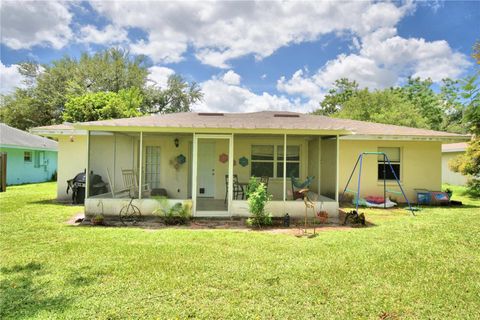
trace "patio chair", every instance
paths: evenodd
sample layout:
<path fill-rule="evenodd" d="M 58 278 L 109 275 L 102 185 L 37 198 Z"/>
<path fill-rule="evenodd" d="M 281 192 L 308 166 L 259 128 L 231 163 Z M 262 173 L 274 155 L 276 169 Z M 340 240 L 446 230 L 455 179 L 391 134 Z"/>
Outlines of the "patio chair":
<path fill-rule="evenodd" d="M 130 197 L 137 198 L 139 195 L 139 182 L 138 176 L 135 170 L 133 169 L 122 169 L 122 173 L 124 186 L 124 190 L 128 190 L 129 192 Z M 149 184 L 148 183 L 140 185 L 140 189 L 142 193 L 142 197 L 150 197 L 151 193 L 151 189 Z"/>
<path fill-rule="evenodd" d="M 306 180 L 302 182 L 298 181 L 293 175 L 291 178 L 292 194 L 293 200 L 302 199 L 303 199 L 303 195 L 300 191 L 302 190 L 300 189 L 307 189 L 310 185 L 313 180 L 314 180 L 314 176 L 308 176 Z"/>
<path fill-rule="evenodd" d="M 238 175 L 234 174 L 233 177 L 233 199 L 237 200 L 240 195 L 241 197 L 242 201 L 243 200 L 245 195 L 245 191 L 243 187 L 238 181 Z M 227 175 L 225 175 L 226 190 L 224 203 L 228 202 L 227 201 L 228 193 L 228 184 L 229 176 Z"/>

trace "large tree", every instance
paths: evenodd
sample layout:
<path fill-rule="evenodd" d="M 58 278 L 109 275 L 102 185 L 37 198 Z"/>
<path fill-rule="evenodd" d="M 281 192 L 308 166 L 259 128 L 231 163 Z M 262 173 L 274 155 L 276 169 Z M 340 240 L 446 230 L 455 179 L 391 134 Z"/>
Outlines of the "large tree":
<path fill-rule="evenodd" d="M 70 119 L 74 121 L 85 118 L 91 119 L 91 115 L 76 113 L 74 118 L 71 114 L 64 116 L 65 108 L 68 101 L 72 101 L 79 97 L 85 101 L 92 99 L 92 93 L 106 92 L 115 93 L 134 88 L 138 90 L 142 98 L 136 114 L 143 113 L 148 113 L 189 111 L 191 105 L 202 98 L 202 94 L 196 83 L 188 84 L 181 76 L 173 75 L 166 88 L 148 85 L 148 65 L 144 56 L 132 56 L 126 51 L 119 49 L 109 49 L 91 55 L 84 53 L 77 59 L 66 57 L 54 61 L 50 64 L 41 66 L 31 62 L 20 64 L 19 71 L 25 77 L 26 88 L 16 88 L 14 93 L 3 97 L 0 112 L 0 120 L 21 129 L 27 129 L 31 127 L 60 123 L 65 119 Z M 114 111 L 110 116 L 118 117 Z"/>
<path fill-rule="evenodd" d="M 329 116 L 334 114 L 342 110 L 345 103 L 355 96 L 359 90 L 359 86 L 356 81 L 352 81 L 346 78 L 342 78 L 335 81 L 332 88 L 325 97 L 320 104 L 320 108 L 314 111 L 313 113 L 319 115 L 324 115 Z"/>
<path fill-rule="evenodd" d="M 391 89 L 370 92 L 367 88 L 359 91 L 353 96 L 343 103 L 342 109 L 334 114 L 335 117 L 381 123 L 401 125 L 413 127 L 427 127 L 424 118 L 416 112 L 415 106 L 399 92 Z"/>
<path fill-rule="evenodd" d="M 460 94 L 466 107 L 465 108 L 463 120 L 470 133 L 473 135 L 472 139 L 468 145 L 465 153 L 452 161 L 449 166 L 455 171 L 459 172 L 465 175 L 469 175 L 473 177 L 468 183 L 469 188 L 472 193 L 480 197 L 480 85 L 478 79 L 480 72 L 477 68 L 476 74 L 467 77 L 461 81 Z M 473 56 L 477 63 L 477 65 L 480 65 L 480 42 L 477 41 L 474 47 L 474 51 Z"/>

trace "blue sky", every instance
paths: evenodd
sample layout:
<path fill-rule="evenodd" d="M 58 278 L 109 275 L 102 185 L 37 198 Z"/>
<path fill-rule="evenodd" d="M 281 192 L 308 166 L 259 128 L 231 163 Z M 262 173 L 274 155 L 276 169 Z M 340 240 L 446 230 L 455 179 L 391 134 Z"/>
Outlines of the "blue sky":
<path fill-rule="evenodd" d="M 3 1 L 1 9 L 1 93 L 8 93 L 16 86 L 21 85 L 21 78 L 16 69 L 16 64 L 28 60 L 46 64 L 65 55 L 78 57 L 83 50 L 91 53 L 114 45 L 127 49 L 133 54 L 144 54 L 150 59 L 150 79 L 162 87 L 170 74 L 179 73 L 189 80 L 198 82 L 205 94 L 205 100 L 196 106 L 195 110 L 222 111 L 252 111 L 270 109 L 309 111 L 317 106 L 336 78 L 347 77 L 371 88 L 380 88 L 402 84 L 408 76 L 431 77 L 437 84 L 444 77 L 459 78 L 474 71 L 476 67 L 470 55 L 474 41 L 480 39 L 480 2 L 440 2 L 217 2 L 160 2 L 154 1 L 130 2 L 17 2 Z"/>

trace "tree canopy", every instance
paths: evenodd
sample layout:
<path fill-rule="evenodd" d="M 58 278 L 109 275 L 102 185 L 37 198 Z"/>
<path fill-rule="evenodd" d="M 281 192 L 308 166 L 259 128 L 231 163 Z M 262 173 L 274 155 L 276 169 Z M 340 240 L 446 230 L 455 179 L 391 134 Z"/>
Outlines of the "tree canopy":
<path fill-rule="evenodd" d="M 190 111 L 191 105 L 202 99 L 202 92 L 196 83 L 187 83 L 180 75 L 171 75 L 164 89 L 148 83 L 148 63 L 144 56 L 132 56 L 124 50 L 112 48 L 91 55 L 84 53 L 77 59 L 66 57 L 54 61 L 47 65 L 41 65 L 31 62 L 20 63 L 19 71 L 24 77 L 25 87 L 18 88 L 11 94 L 2 97 L 2 106 L 0 110 L 0 120 L 10 125 L 21 129 L 70 121 L 96 120 L 120 117 L 127 117 L 150 113 L 165 113 L 185 111 Z M 79 108 L 88 105 L 93 109 Z M 125 106 L 135 101 L 129 108 Z M 134 94 L 136 99 L 127 95 Z M 80 105 L 75 107 L 76 102 Z M 135 105 L 135 110 L 131 109 Z"/>

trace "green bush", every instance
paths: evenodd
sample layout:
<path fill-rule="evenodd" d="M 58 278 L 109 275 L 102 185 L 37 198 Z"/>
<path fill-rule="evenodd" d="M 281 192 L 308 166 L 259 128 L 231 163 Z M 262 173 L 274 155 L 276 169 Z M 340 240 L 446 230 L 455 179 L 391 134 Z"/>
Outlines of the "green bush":
<path fill-rule="evenodd" d="M 272 224 L 272 219 L 269 213 L 265 211 L 265 207 L 267 203 L 271 200 L 271 195 L 267 194 L 266 186 L 258 181 L 255 177 L 251 177 L 248 187 L 248 200 L 249 210 L 251 215 L 249 219 L 247 219 L 247 225 L 251 226 L 260 227 L 267 226 Z"/>
<path fill-rule="evenodd" d="M 161 215 L 166 225 L 184 225 L 188 223 L 191 218 L 191 207 L 189 203 L 175 203 L 172 207 L 168 208 L 168 202 L 166 198 L 164 198 L 157 200 L 161 203 L 161 207 L 154 212 Z"/>

